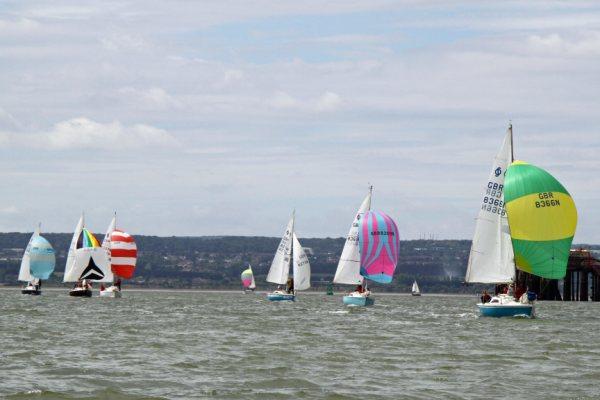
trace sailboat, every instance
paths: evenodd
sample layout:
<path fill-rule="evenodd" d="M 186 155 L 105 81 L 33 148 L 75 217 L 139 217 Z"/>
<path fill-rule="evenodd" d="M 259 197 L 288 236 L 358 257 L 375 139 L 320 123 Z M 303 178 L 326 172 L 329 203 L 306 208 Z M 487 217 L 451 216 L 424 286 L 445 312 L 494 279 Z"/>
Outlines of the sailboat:
<path fill-rule="evenodd" d="M 251 265 L 248 265 L 248 268 L 242 272 L 241 276 L 242 284 L 244 289 L 244 293 L 251 293 L 255 291 L 256 286 L 254 277 Z"/>
<path fill-rule="evenodd" d="M 277 289 L 267 295 L 268 300 L 273 301 L 294 301 L 296 296 L 296 292 L 310 288 L 310 266 L 309 261 L 302 247 L 294 230 L 295 216 L 295 211 L 287 226 L 274 257 L 266 281 L 280 285 Z M 290 261 L 293 266 L 292 278 L 289 277 Z M 283 284 L 287 285 L 285 290 L 281 289 Z"/>
<path fill-rule="evenodd" d="M 560 279 L 565 275 L 570 248 L 576 228 L 577 214 L 574 202 L 564 187 L 546 171 L 521 161 L 514 161 L 512 124 L 510 124 L 503 143 L 494 161 L 477 220 L 465 281 L 469 282 L 503 284 L 508 288 L 515 282 L 517 269 L 545 278 Z M 482 315 L 495 317 L 510 316 L 534 316 L 534 293 L 524 293 L 518 300 L 509 292 L 495 295 L 488 301 L 482 298 L 482 302 L 477 304 Z"/>
<path fill-rule="evenodd" d="M 112 282 L 113 280 L 108 254 L 105 248 L 101 247 L 98 241 L 88 229 L 84 227 L 84 216 L 82 215 L 79 220 L 74 232 L 68 253 L 63 282 L 77 282 L 76 286 L 69 292 L 69 296 L 84 297 L 92 297 L 91 281 L 102 282 Z"/>
<path fill-rule="evenodd" d="M 416 279 L 413 283 L 412 287 L 412 291 L 411 292 L 412 296 L 421 296 L 421 293 L 418 285 Z"/>
<path fill-rule="evenodd" d="M 343 303 L 347 305 L 366 306 L 374 304 L 374 300 L 367 287 L 367 279 L 382 283 L 390 283 L 397 263 L 399 244 L 399 237 L 397 227 L 394 221 L 384 213 L 376 211 L 370 211 L 372 192 L 371 186 L 369 192 L 361 204 L 351 226 L 341 255 L 333 282 L 339 284 L 357 285 L 356 290 L 343 298 Z"/>
<path fill-rule="evenodd" d="M 132 236 L 126 232 L 116 228 L 116 212 L 108 228 L 103 240 L 102 247 L 108 252 L 111 271 L 116 280 L 112 282 L 112 285 L 106 288 L 102 285 L 100 292 L 100 297 L 112 297 L 119 298 L 122 296 L 121 279 L 131 279 L 134 273 L 137 260 L 137 246 Z"/>
<path fill-rule="evenodd" d="M 40 224 L 31 237 L 22 258 L 18 278 L 18 280 L 27 282 L 27 286 L 21 289 L 21 294 L 37 295 L 41 295 L 41 284 L 43 279 L 48 279 L 54 270 L 55 266 L 55 252 L 51 245 L 44 237 L 40 235 Z"/>

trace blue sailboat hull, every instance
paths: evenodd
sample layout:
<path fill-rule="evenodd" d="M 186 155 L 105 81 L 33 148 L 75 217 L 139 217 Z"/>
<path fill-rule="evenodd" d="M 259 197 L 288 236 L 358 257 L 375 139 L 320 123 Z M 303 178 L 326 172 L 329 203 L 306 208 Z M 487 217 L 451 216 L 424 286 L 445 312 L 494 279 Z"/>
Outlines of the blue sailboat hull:
<path fill-rule="evenodd" d="M 482 316 L 489 317 L 507 317 L 524 316 L 531 317 L 532 315 L 533 306 L 531 304 L 515 305 L 496 305 L 478 304 L 480 311 Z"/>
<path fill-rule="evenodd" d="M 287 294 L 273 293 L 269 293 L 266 298 L 270 301 L 295 301 L 295 295 L 293 294 Z"/>
<path fill-rule="evenodd" d="M 351 306 L 369 306 L 374 304 L 374 299 L 370 297 L 348 296 L 344 296 L 343 299 L 343 304 Z"/>

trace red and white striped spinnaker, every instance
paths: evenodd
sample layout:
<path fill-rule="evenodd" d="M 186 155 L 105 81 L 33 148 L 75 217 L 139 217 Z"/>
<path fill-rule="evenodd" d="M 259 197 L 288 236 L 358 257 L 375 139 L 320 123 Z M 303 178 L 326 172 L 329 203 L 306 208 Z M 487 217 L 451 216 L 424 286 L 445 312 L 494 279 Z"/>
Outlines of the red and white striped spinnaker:
<path fill-rule="evenodd" d="M 128 279 L 132 278 L 135 269 L 137 258 L 137 247 L 133 237 L 129 234 L 115 228 L 116 224 L 116 217 L 112 220 L 104 240 L 103 245 L 109 253 L 111 264 L 111 268 L 113 273 L 121 278 Z"/>

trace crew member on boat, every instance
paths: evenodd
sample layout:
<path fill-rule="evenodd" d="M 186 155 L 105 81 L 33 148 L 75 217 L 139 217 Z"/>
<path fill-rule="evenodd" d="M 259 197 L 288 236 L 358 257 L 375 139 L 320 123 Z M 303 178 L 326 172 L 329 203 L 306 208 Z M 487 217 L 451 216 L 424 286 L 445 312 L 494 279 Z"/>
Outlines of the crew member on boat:
<path fill-rule="evenodd" d="M 484 290 L 481 297 L 481 302 L 485 304 L 491 301 L 491 297 L 487 290 Z"/>
<path fill-rule="evenodd" d="M 292 294 L 293 293 L 294 285 L 293 278 L 289 277 L 291 278 L 288 278 L 287 283 L 286 291 L 288 294 Z"/>

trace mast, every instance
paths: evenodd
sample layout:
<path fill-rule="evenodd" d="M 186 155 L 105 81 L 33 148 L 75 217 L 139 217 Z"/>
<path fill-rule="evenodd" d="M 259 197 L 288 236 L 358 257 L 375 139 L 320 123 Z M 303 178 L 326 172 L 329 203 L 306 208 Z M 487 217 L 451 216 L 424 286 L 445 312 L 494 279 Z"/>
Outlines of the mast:
<path fill-rule="evenodd" d="M 369 201 L 367 210 L 370 211 L 371 211 L 371 205 L 372 197 L 373 185 L 369 184 Z M 363 290 L 366 291 L 368 291 L 368 280 L 365 276 L 364 279 L 364 286 Z"/>
<path fill-rule="evenodd" d="M 511 163 L 514 162 L 515 159 L 514 154 L 514 149 L 513 134 L 512 125 L 512 121 L 509 121 L 509 125 L 508 129 L 510 134 L 510 138 L 511 154 Z"/>
<path fill-rule="evenodd" d="M 509 126 L 508 128 L 510 137 L 511 157 L 511 164 L 513 163 L 515 159 L 514 154 L 514 145 L 513 136 L 512 121 L 509 120 Z M 519 271 L 516 264 L 516 257 L 513 256 L 514 273 L 513 278 L 514 289 L 512 290 L 516 290 L 516 287 L 518 280 Z M 503 207 L 505 210 L 505 214 L 506 212 L 506 206 L 504 203 Z M 507 226 L 507 227 L 510 233 L 510 226 Z M 504 191 L 502 198 L 504 202 Z"/>
<path fill-rule="evenodd" d="M 288 264 L 288 275 L 289 277 L 290 266 L 293 266 L 293 248 L 294 242 L 295 220 L 295 208 L 293 211 L 292 222 L 292 226 L 290 240 L 289 244 L 290 246 L 290 252 Z M 292 292 L 295 296 L 295 279 L 293 268 L 291 268 L 292 270 Z"/>

